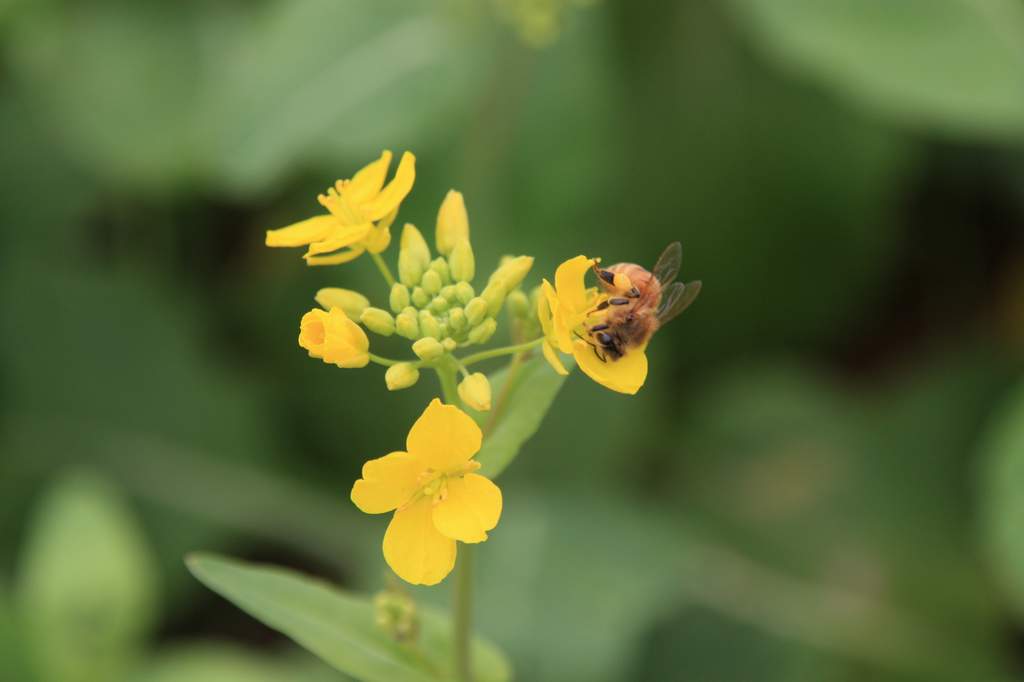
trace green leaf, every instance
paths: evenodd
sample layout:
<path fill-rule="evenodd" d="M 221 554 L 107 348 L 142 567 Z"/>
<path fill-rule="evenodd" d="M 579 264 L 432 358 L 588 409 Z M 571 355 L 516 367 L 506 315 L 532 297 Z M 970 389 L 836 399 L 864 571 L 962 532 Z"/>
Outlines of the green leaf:
<path fill-rule="evenodd" d="M 874 110 L 911 125 L 988 137 L 1024 138 L 1024 88 L 1020 85 L 1024 68 L 1024 10 L 1018 2 L 986 0 L 732 0 L 738 16 L 773 58 Z"/>
<path fill-rule="evenodd" d="M 153 564 L 146 543 L 133 517 L 118 496 L 103 480 L 81 473 L 59 481 L 45 497 L 32 526 L 22 562 L 17 593 L 19 610 L 26 628 L 25 637 L 41 678 L 55 682 L 102 682 L 119 679 L 134 662 L 152 624 L 155 597 Z"/>
<path fill-rule="evenodd" d="M 1021 383 L 993 417 L 983 441 L 982 454 L 983 466 L 981 480 L 982 490 L 978 497 L 981 503 L 982 532 L 985 545 L 997 577 L 1019 613 L 1024 614 L 1024 535 L 1021 531 L 1024 526 L 1024 383 Z"/>
<path fill-rule="evenodd" d="M 523 444 L 535 434 L 566 378 L 555 373 L 543 357 L 538 356 L 514 368 L 510 376 L 508 368 L 500 370 L 489 378 L 494 398 L 492 412 L 476 416 L 486 434 L 482 448 L 477 457 L 482 466 L 481 473 L 491 478 L 498 476 L 518 454 Z"/>
<path fill-rule="evenodd" d="M 399 644 L 375 626 L 374 606 L 369 598 L 346 593 L 324 582 L 281 568 L 253 565 L 211 555 L 193 555 L 187 561 L 189 569 L 205 585 L 269 626 L 280 631 L 337 669 L 367 682 L 427 682 L 450 679 L 451 646 L 448 637 L 450 626 L 447 617 L 433 610 L 421 609 L 421 629 L 419 647 L 414 650 Z M 473 642 L 474 679 L 478 682 L 501 682 L 510 678 L 510 667 L 503 654 L 494 646 L 478 638 Z"/>
<path fill-rule="evenodd" d="M 342 677 L 334 670 L 304 654 L 301 661 L 293 656 L 272 656 L 247 650 L 226 643 L 218 644 L 204 642 L 200 644 L 191 644 L 162 651 L 130 678 L 130 682 L 283 682 L 339 682 L 348 676 Z"/>

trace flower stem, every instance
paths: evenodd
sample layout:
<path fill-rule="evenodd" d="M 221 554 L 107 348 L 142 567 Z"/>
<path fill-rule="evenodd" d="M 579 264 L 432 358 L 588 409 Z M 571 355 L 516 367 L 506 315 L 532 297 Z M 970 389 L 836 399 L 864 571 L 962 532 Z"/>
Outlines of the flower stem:
<path fill-rule="evenodd" d="M 375 264 L 387 283 L 389 287 L 393 287 L 396 281 L 388 266 L 380 254 L 374 253 L 370 253 L 371 256 Z"/>
<path fill-rule="evenodd" d="M 472 682 L 472 674 L 470 642 L 473 596 L 473 578 L 474 544 L 463 544 L 461 548 L 454 588 L 453 617 L 453 645 L 456 679 L 460 682 Z"/>
<path fill-rule="evenodd" d="M 543 336 L 531 341 L 515 345 L 497 348 L 470 355 L 460 360 L 463 366 L 468 366 L 484 360 L 505 355 L 516 354 L 534 348 L 544 341 Z"/>
<path fill-rule="evenodd" d="M 394 360 L 380 356 L 371 353 L 367 353 L 370 360 L 376 364 L 384 366 L 391 366 L 399 364 L 400 360 Z"/>
<path fill-rule="evenodd" d="M 464 543 L 460 549 L 453 597 L 452 646 L 454 657 L 454 668 L 458 682 L 472 682 L 470 642 L 473 597 L 472 592 L 472 578 L 473 546 Z M 451 358 L 446 358 L 434 366 L 440 382 L 443 399 L 447 404 L 460 405 L 457 389 L 457 363 Z"/>

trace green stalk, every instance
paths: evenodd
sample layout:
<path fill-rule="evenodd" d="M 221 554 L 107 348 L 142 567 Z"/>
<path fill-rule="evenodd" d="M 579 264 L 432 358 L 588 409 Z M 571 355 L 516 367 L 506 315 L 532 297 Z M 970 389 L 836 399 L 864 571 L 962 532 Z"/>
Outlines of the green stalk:
<path fill-rule="evenodd" d="M 471 662 L 470 639 L 473 597 L 472 566 L 473 558 L 472 545 L 464 544 L 460 549 L 453 595 L 453 620 L 452 639 L 456 679 L 460 682 L 471 682 Z M 460 405 L 457 389 L 457 365 L 446 358 L 434 366 L 440 382 L 443 399 L 447 404 Z"/>
<path fill-rule="evenodd" d="M 371 256 L 375 264 L 387 283 L 389 287 L 393 287 L 396 281 L 388 266 L 380 254 L 374 253 L 370 253 Z"/>
<path fill-rule="evenodd" d="M 476 363 L 485 360 L 506 355 L 516 354 L 534 348 L 544 341 L 543 336 L 531 341 L 514 345 L 479 352 L 465 357 L 460 360 L 463 366 L 468 366 Z"/>

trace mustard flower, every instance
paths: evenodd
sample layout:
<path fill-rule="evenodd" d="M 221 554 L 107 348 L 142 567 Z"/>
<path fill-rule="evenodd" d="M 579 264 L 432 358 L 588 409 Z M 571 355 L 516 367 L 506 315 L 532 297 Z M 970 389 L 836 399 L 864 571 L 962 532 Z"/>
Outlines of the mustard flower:
<path fill-rule="evenodd" d="M 644 346 L 631 348 L 620 358 L 614 360 L 610 358 L 601 359 L 587 341 L 587 323 L 598 323 L 604 316 L 597 308 L 607 297 L 596 289 L 585 287 L 585 275 L 598 260 L 580 255 L 564 262 L 556 270 L 554 287 L 545 279 L 542 283 L 542 294 L 538 299 L 538 316 L 545 338 L 542 347 L 543 355 L 556 372 L 565 375 L 567 371 L 556 352 L 571 353 L 582 371 L 598 383 L 616 392 L 634 394 L 642 387 L 647 375 L 648 365 Z"/>
<path fill-rule="evenodd" d="M 272 247 L 309 247 L 304 257 L 308 265 L 328 265 L 344 263 L 353 260 L 366 251 L 380 253 L 386 249 L 391 240 L 390 229 L 401 203 L 411 190 L 415 179 L 415 156 L 409 152 L 404 152 L 393 178 L 385 187 L 384 183 L 392 156 L 390 151 L 385 150 L 378 159 L 357 172 L 351 179 L 339 180 L 323 194 L 318 196 L 318 201 L 328 212 L 279 229 L 268 231 L 266 235 L 266 245 Z"/>
<path fill-rule="evenodd" d="M 454 567 L 457 550 L 456 542 L 477 543 L 484 541 L 499 521 L 502 507 L 502 492 L 492 481 L 474 472 L 481 466 L 473 458 L 482 445 L 482 431 L 471 418 L 455 406 L 443 404 L 435 397 L 407 434 L 406 451 L 394 452 L 364 464 L 361 477 L 352 488 L 351 499 L 362 512 L 373 514 L 395 512 L 383 538 L 383 552 L 386 562 L 399 577 L 412 584 L 434 585 L 444 579 Z"/>
<path fill-rule="evenodd" d="M 361 368 L 369 363 L 369 341 L 364 331 L 346 315 L 340 307 L 333 307 L 328 311 L 313 308 L 301 318 L 298 344 L 309 352 L 310 357 L 319 358 L 326 362 L 344 368 Z"/>

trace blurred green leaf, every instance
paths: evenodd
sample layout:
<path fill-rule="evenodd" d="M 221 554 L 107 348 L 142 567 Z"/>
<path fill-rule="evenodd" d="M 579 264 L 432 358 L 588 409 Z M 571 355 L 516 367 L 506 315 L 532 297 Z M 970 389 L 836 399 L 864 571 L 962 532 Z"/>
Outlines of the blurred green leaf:
<path fill-rule="evenodd" d="M 14 611 L 6 585 L 0 585 L 0 679 L 22 682 L 33 682 L 36 678 L 30 669 L 18 620 Z"/>
<path fill-rule="evenodd" d="M 731 6 L 756 39 L 773 57 L 872 109 L 909 124 L 963 134 L 1024 140 L 1024 87 L 1020 84 L 1024 66 L 1024 6 L 1009 0 L 732 0 Z"/>
<path fill-rule="evenodd" d="M 281 631 L 337 669 L 369 682 L 430 682 L 450 677 L 451 650 L 449 638 L 450 625 L 446 616 L 431 610 L 422 610 L 419 646 L 416 650 L 401 646 L 375 625 L 374 606 L 368 598 L 351 595 L 325 583 L 281 568 L 252 565 L 211 555 L 193 555 L 187 562 L 192 573 L 205 585 L 269 626 Z M 494 646 L 478 638 L 473 642 L 474 679 L 480 682 L 502 682 L 511 678 L 510 667 L 502 653 Z"/>
<path fill-rule="evenodd" d="M 104 480 L 83 473 L 60 480 L 46 495 L 31 526 L 21 566 L 17 590 L 18 604 L 35 667 L 48 682 L 104 682 L 120 679 L 136 658 L 153 622 L 155 602 L 155 568 L 145 541 L 130 511 Z"/>
<path fill-rule="evenodd" d="M 1018 613 L 1024 614 L 1024 383 L 1019 383 L 1014 391 L 1003 401 L 992 415 L 981 444 L 981 472 L 978 498 L 981 506 L 981 531 L 992 566 L 1003 588 L 1008 594 Z"/>
<path fill-rule="evenodd" d="M 491 478 L 498 476 L 516 457 L 524 443 L 536 433 L 566 378 L 555 373 L 544 358 L 539 355 L 515 367 L 510 375 L 509 368 L 500 369 L 489 377 L 494 398 L 493 410 L 489 413 L 474 414 L 487 434 L 477 459 L 482 464 L 481 473 Z"/>
<path fill-rule="evenodd" d="M 225 643 L 205 643 L 180 646 L 159 653 L 136 673 L 129 678 L 129 682 L 338 682 L 349 678 L 303 654 L 301 661 L 294 657 L 271 656 L 247 650 Z"/>

